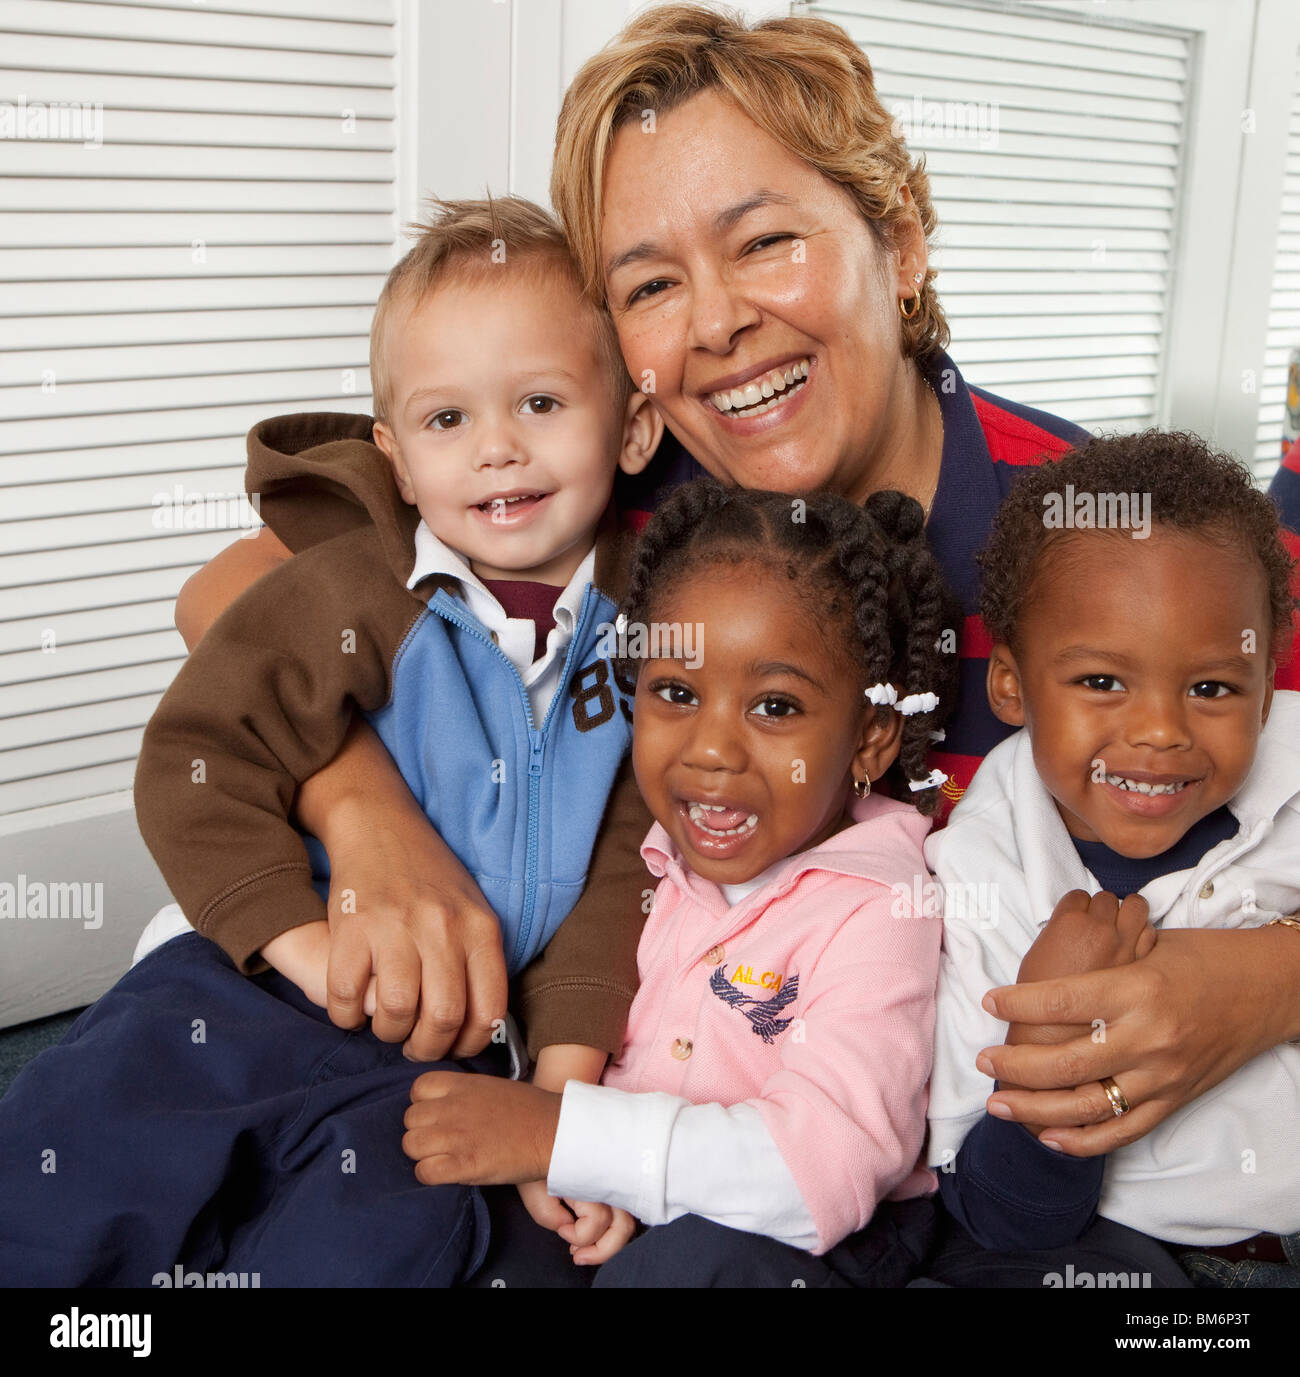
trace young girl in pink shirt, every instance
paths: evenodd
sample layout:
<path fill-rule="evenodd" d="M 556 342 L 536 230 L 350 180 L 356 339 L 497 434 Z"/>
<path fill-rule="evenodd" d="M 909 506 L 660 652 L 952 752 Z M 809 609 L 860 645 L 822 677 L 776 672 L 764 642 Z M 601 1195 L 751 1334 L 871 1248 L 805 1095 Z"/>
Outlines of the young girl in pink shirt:
<path fill-rule="evenodd" d="M 926 873 L 921 846 L 944 779 L 925 759 L 956 694 L 955 620 L 939 569 L 925 542 L 921 506 L 898 492 L 878 492 L 861 508 L 839 497 L 736 490 L 703 478 L 672 493 L 643 532 L 618 626 L 615 683 L 635 693 L 633 759 L 638 785 L 656 821 L 641 851 L 658 884 L 638 951 L 640 983 L 622 1051 L 596 1086 L 570 1080 L 561 1097 L 518 1082 L 435 1071 L 415 1082 L 404 1145 L 421 1181 L 486 1185 L 546 1178 L 552 1196 L 610 1205 L 608 1227 L 594 1242 L 569 1241 L 573 1262 L 600 1265 L 597 1286 L 903 1285 L 929 1247 L 934 1177 L 921 1166 L 941 925 L 921 912 Z M 536 1248 L 556 1248 L 556 1238 L 493 1207 L 494 1236 L 478 1284 L 537 1282 Z"/>

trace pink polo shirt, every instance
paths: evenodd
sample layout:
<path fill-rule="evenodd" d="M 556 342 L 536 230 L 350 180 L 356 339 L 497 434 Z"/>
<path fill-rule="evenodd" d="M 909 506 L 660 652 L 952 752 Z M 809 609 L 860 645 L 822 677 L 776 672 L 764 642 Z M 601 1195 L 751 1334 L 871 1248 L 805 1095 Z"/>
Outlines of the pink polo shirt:
<path fill-rule="evenodd" d="M 788 859 L 761 888 L 730 909 L 719 887 L 686 870 L 667 833 L 656 823 L 640 850 L 652 873 L 661 878 L 639 948 L 640 989 L 632 1005 L 624 1050 L 602 1077 L 602 1086 L 633 1093 L 663 1092 L 694 1104 L 753 1105 L 791 1174 L 816 1227 L 819 1253 L 868 1223 L 880 1199 L 918 1196 L 934 1190 L 934 1177 L 919 1162 L 925 1129 L 941 925 L 916 911 L 927 875 L 921 847 L 930 823 L 911 807 L 884 797 L 854 802 L 854 823 L 816 848 Z"/>

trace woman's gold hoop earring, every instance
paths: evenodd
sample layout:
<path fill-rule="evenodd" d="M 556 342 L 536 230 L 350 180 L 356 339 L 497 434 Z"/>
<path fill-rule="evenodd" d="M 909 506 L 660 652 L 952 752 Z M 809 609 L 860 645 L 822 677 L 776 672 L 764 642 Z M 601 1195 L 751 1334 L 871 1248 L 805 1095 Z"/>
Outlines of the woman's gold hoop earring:
<path fill-rule="evenodd" d="M 920 309 L 921 303 L 919 295 L 911 298 L 907 299 L 911 304 L 912 309 L 908 310 L 905 304 L 905 300 L 900 297 L 898 302 L 900 313 L 904 319 L 911 319 L 915 317 Z"/>
<path fill-rule="evenodd" d="M 855 794 L 858 799 L 864 799 L 869 796 L 871 789 L 871 782 L 869 776 L 861 780 L 853 780 L 853 789 Z"/>

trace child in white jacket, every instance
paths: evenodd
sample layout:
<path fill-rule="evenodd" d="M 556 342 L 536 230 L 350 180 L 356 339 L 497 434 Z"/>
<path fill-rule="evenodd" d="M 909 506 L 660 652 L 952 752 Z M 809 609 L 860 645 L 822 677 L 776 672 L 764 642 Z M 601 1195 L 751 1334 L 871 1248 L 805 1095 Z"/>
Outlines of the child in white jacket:
<path fill-rule="evenodd" d="M 958 1228 L 932 1275 L 956 1285 L 1063 1285 L 1067 1260 L 1082 1274 L 1138 1268 L 1139 1284 L 1185 1285 L 1174 1254 L 1200 1285 L 1300 1285 L 1300 1048 L 1287 1042 L 1269 1050 L 1130 1144 L 1100 1158 L 1067 1157 L 1046 1128 L 1021 1125 L 985 1112 L 993 1085 L 976 1064 L 982 1050 L 1003 1042 L 1066 1042 L 1104 1038 L 1104 1027 L 1005 1025 L 981 1005 L 991 988 L 1110 968 L 1143 958 L 1169 928 L 1286 925 L 1300 927 L 1300 694 L 1274 691 L 1274 652 L 1290 641 L 1292 561 L 1283 547 L 1275 511 L 1241 466 L 1190 436 L 1152 433 L 1101 440 L 1026 475 L 1003 506 L 984 554 L 983 614 L 994 643 L 987 682 L 991 706 L 1001 720 L 1025 729 L 990 752 L 946 829 L 929 838 L 925 851 L 946 905 L 928 1155 Z M 1142 1089 L 1118 1074 L 1101 1082 L 1111 1112 L 1121 1116 L 1140 1106 Z"/>

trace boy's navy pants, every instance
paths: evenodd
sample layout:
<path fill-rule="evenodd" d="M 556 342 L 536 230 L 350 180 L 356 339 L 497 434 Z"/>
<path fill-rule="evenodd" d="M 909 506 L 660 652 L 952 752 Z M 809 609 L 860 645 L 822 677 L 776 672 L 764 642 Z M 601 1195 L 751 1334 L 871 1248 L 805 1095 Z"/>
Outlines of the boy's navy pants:
<path fill-rule="evenodd" d="M 430 1067 L 403 1059 L 400 1044 L 382 1044 L 368 1029 L 340 1030 L 288 980 L 274 972 L 247 978 L 208 940 L 195 934 L 172 939 L 139 963 L 77 1021 L 64 1040 L 25 1066 L 0 1104 L 0 1286 L 151 1285 L 161 1273 L 174 1284 L 177 1263 L 189 1276 L 223 1273 L 225 1285 L 446 1287 L 469 1277 L 482 1261 L 489 1235 L 486 1205 L 476 1188 L 421 1186 L 400 1145 L 412 1081 Z M 500 1074 L 506 1070 L 505 1048 L 494 1047 L 474 1059 L 437 1066 Z"/>

